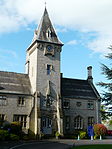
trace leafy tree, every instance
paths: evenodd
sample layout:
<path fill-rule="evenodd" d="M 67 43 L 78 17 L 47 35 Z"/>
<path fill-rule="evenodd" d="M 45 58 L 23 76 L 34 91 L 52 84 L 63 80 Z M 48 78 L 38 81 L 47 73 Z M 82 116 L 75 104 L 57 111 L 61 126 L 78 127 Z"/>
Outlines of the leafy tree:
<path fill-rule="evenodd" d="M 96 137 L 99 137 L 100 135 L 104 136 L 107 132 L 107 128 L 102 124 L 94 124 L 93 129 L 94 127 L 94 132 Z"/>
<path fill-rule="evenodd" d="M 108 111 L 106 111 L 107 109 L 103 103 L 101 106 L 101 111 L 100 109 L 101 114 L 101 118 L 104 123 L 105 123 L 105 121 L 109 119 Z"/>
<path fill-rule="evenodd" d="M 107 81 L 108 82 L 102 82 L 102 81 L 98 83 L 99 86 L 104 87 L 105 90 L 102 94 L 102 98 L 103 106 L 100 108 L 102 108 L 101 110 L 102 118 L 103 120 L 108 119 L 111 115 L 112 117 L 112 68 L 110 64 L 109 68 L 107 65 L 103 64 L 101 64 L 101 66 L 102 74 L 106 77 Z M 110 60 L 112 60 L 112 47 L 111 45 L 109 48 L 111 51 L 111 52 L 106 55 L 105 57 L 109 59 Z"/>

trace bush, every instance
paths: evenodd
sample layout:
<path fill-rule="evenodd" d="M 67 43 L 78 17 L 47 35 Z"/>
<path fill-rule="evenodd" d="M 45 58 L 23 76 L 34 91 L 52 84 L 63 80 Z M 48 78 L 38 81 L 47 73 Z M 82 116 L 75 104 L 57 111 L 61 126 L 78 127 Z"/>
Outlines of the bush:
<path fill-rule="evenodd" d="M 107 128 L 102 124 L 96 124 L 92 127 L 94 128 L 95 138 L 99 137 L 101 134 L 102 136 L 106 135 L 107 131 Z"/>
<path fill-rule="evenodd" d="M 72 134 L 66 134 L 62 137 L 65 139 L 77 139 L 77 136 L 79 135 L 74 134 L 76 135 Z"/>
<path fill-rule="evenodd" d="M 22 138 L 22 139 L 27 141 L 28 139 L 29 141 L 29 136 L 28 135 L 24 135 Z"/>
<path fill-rule="evenodd" d="M 1 141 L 8 140 L 9 140 L 10 136 L 7 130 L 0 130 L 0 139 Z"/>
<path fill-rule="evenodd" d="M 10 134 L 10 139 L 13 141 L 19 141 L 19 136 L 14 134 Z"/>
<path fill-rule="evenodd" d="M 86 139 L 87 137 L 87 133 L 84 131 L 80 131 L 79 133 L 80 139 Z"/>
<path fill-rule="evenodd" d="M 112 136 L 112 130 L 107 130 L 107 135 Z"/>
<path fill-rule="evenodd" d="M 62 137 L 64 136 L 57 131 L 55 134 L 55 136 L 57 139 Z"/>
<path fill-rule="evenodd" d="M 56 137 L 59 137 L 60 135 L 61 134 L 57 131 L 55 134 Z"/>
<path fill-rule="evenodd" d="M 20 122 L 12 122 L 11 125 L 11 131 L 9 131 L 13 134 L 20 135 L 22 134 L 22 128 Z"/>
<path fill-rule="evenodd" d="M 11 124 L 9 122 L 5 121 L 3 124 L 3 129 L 5 130 L 9 130 L 11 128 Z"/>

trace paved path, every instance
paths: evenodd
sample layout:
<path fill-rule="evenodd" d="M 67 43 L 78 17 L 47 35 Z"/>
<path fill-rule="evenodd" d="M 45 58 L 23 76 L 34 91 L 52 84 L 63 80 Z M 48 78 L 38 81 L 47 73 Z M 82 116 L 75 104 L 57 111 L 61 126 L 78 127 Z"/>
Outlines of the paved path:
<path fill-rule="evenodd" d="M 16 144 L 12 144 L 12 145 L 7 143 L 0 145 L 0 149 L 69 149 L 71 146 L 69 144 L 65 143 L 50 141 L 44 141 L 40 142 L 34 141 L 32 142 L 20 143 Z"/>
<path fill-rule="evenodd" d="M 112 144 L 112 139 L 98 140 L 92 140 L 94 141 L 88 140 L 66 140 L 63 139 L 59 140 L 48 140 L 42 141 L 38 142 L 40 141 L 20 142 L 13 142 L 7 143 L 9 142 L 1 143 L 0 144 L 0 149 L 68 149 L 74 145 L 75 146 L 83 145 L 96 144 Z"/>
<path fill-rule="evenodd" d="M 78 140 L 80 141 L 76 140 L 57 140 L 57 142 L 64 143 L 70 145 L 74 146 L 73 145 L 77 146 L 82 145 L 96 144 L 112 144 L 112 139 L 105 139 L 103 140 L 92 140 L 94 141 L 90 140 Z"/>

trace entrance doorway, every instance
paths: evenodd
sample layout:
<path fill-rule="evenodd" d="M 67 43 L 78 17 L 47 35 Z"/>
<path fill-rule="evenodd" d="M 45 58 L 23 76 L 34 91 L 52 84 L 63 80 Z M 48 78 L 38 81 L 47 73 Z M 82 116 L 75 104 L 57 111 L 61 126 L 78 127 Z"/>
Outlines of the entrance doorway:
<path fill-rule="evenodd" d="M 45 134 L 52 134 L 52 119 L 44 117 L 42 119 L 42 132 Z"/>

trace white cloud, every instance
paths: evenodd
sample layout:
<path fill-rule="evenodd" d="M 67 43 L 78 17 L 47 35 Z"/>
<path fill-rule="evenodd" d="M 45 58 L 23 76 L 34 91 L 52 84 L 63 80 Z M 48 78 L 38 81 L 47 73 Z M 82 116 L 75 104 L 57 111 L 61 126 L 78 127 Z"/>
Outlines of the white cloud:
<path fill-rule="evenodd" d="M 98 37 L 94 40 L 89 41 L 88 46 L 93 51 L 102 53 L 107 52 L 107 48 L 111 43 L 111 39 L 112 31 L 111 26 L 112 28 L 112 0 L 60 0 L 46 0 L 49 13 L 53 23 L 54 23 L 59 26 L 60 26 L 65 30 L 69 29 L 76 30 L 77 30 L 84 33 L 92 32 L 96 32 Z M 0 31 L 1 33 L 14 31 L 19 29 L 22 26 L 29 26 L 27 25 L 33 22 L 37 22 L 38 23 L 42 15 L 44 7 L 45 0 L 1 0 L 0 3 Z"/>
<path fill-rule="evenodd" d="M 66 43 L 68 45 L 76 45 L 77 44 L 77 40 L 72 40 Z"/>

